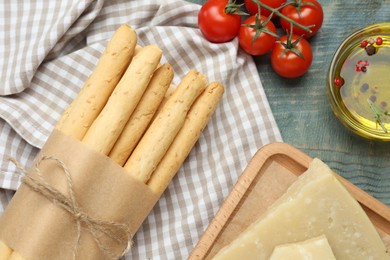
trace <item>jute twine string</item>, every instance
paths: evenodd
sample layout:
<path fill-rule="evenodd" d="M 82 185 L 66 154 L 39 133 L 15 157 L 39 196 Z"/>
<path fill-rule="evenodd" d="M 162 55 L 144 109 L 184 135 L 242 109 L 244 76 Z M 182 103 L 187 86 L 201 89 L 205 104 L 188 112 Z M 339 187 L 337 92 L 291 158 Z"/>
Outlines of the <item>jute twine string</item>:
<path fill-rule="evenodd" d="M 82 228 L 84 228 L 91 234 L 101 251 L 107 256 L 113 259 L 118 259 L 124 256 L 130 249 L 132 245 L 132 237 L 130 229 L 127 225 L 110 221 L 102 220 L 91 217 L 80 208 L 74 194 L 72 178 L 66 165 L 59 159 L 52 156 L 43 156 L 38 159 L 34 165 L 34 170 L 38 177 L 36 178 L 31 177 L 20 163 L 15 158 L 9 158 L 24 175 L 22 182 L 27 185 L 36 192 L 42 195 L 47 199 L 60 207 L 70 214 L 76 222 L 77 234 L 73 252 L 73 259 L 75 260 L 77 256 L 77 249 L 80 243 L 81 233 Z M 45 179 L 40 171 L 39 167 L 43 161 L 54 161 L 60 168 L 65 175 L 69 194 L 68 198 L 49 184 Z M 100 238 L 101 233 L 102 234 L 119 243 L 126 245 L 123 251 L 117 255 L 104 245 Z M 116 235 L 118 233 L 123 233 L 125 237 Z"/>

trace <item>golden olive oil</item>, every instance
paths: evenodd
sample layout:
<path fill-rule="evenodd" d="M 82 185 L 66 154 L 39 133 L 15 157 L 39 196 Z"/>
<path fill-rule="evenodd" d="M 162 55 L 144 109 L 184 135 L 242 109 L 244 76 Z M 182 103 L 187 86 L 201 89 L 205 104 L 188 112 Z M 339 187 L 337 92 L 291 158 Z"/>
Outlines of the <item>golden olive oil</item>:
<path fill-rule="evenodd" d="M 344 116 L 350 117 L 349 121 L 352 122 L 356 121 L 356 124 L 361 124 L 362 128 L 371 132 L 381 134 L 390 134 L 390 37 L 386 35 L 378 35 L 361 39 L 350 46 L 343 54 L 338 64 L 335 69 L 335 76 L 333 85 L 336 101 L 338 102 Z"/>

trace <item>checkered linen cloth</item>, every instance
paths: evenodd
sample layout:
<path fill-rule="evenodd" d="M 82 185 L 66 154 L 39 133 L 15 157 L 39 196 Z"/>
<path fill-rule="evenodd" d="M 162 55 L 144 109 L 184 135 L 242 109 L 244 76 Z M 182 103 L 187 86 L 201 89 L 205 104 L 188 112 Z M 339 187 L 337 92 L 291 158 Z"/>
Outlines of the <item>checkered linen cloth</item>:
<path fill-rule="evenodd" d="M 30 1 L 3 1 L 0 5 L 0 160 L 0 216 L 20 183 L 21 178 L 18 171 L 8 158 L 13 157 L 27 168 L 45 142 L 64 110 L 77 94 L 86 79 L 94 68 L 108 40 L 120 25 L 127 23 L 137 31 L 140 45 L 156 44 L 164 51 L 163 62 L 171 63 L 175 73 L 174 84 L 178 83 L 190 69 L 196 69 L 205 74 L 212 81 L 220 81 L 227 87 L 223 99 L 204 132 L 174 179 L 134 238 L 134 248 L 127 255 L 127 259 L 183 259 L 187 257 L 253 155 L 259 148 L 268 143 L 281 140 L 279 131 L 273 117 L 252 58 L 239 50 L 237 40 L 223 44 L 212 44 L 205 40 L 197 27 L 197 16 L 200 6 L 182 1 L 77 0 L 52 1 L 48 0 Z"/>

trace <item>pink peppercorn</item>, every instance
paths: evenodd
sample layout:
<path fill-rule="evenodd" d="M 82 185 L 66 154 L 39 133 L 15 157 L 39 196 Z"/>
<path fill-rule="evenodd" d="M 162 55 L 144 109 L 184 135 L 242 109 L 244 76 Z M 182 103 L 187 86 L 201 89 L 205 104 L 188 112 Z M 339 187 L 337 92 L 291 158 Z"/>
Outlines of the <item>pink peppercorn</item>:
<path fill-rule="evenodd" d="M 360 45 L 363 49 L 364 48 L 368 45 L 368 41 L 367 40 L 363 40 Z"/>
<path fill-rule="evenodd" d="M 336 77 L 334 80 L 334 84 L 338 87 L 341 87 L 344 83 L 344 79 L 340 77 Z"/>
<path fill-rule="evenodd" d="M 383 41 L 384 40 L 380 37 L 377 37 L 376 40 L 376 44 L 378 45 L 382 45 Z"/>

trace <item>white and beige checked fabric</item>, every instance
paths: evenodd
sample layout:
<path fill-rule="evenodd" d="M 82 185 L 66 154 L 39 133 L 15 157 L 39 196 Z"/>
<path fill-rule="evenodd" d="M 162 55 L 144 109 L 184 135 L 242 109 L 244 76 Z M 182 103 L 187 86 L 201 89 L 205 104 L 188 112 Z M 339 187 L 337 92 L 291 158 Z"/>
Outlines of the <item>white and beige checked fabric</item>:
<path fill-rule="evenodd" d="M 20 183 L 20 177 L 14 165 L 7 158 L 14 157 L 26 167 L 28 167 L 54 127 L 61 114 L 77 93 L 96 64 L 108 40 L 120 25 L 127 23 L 137 30 L 140 45 L 157 44 L 164 52 L 163 62 L 171 63 L 175 72 L 174 84 L 178 84 L 180 79 L 192 68 L 205 73 L 211 81 L 221 81 L 227 87 L 223 99 L 212 119 L 175 178 L 136 235 L 134 248 L 128 255 L 127 259 L 185 259 L 194 246 L 254 153 L 265 144 L 282 139 L 271 112 L 253 60 L 239 49 L 237 40 L 223 44 L 212 44 L 205 40 L 197 27 L 197 16 L 200 6 L 188 2 L 172 0 L 161 1 L 143 0 L 138 1 L 118 0 L 65 0 L 59 1 L 36 0 L 32 1 L 1 1 L 0 6 L 0 186 L 0 215 Z"/>

